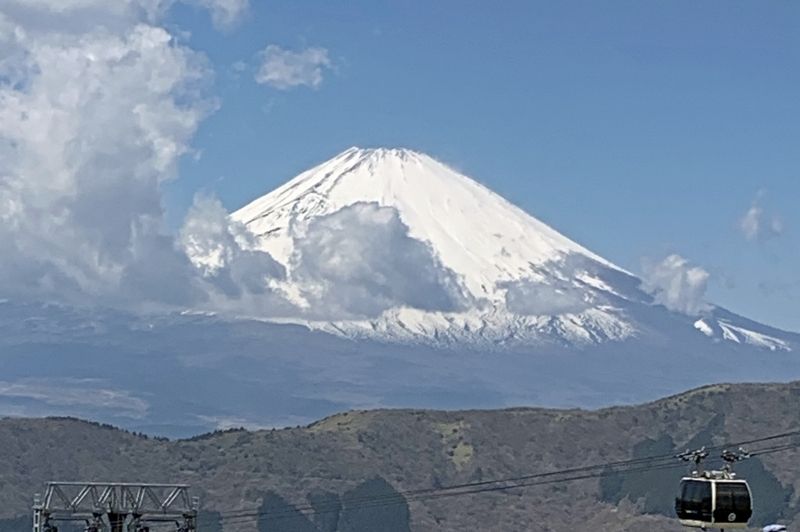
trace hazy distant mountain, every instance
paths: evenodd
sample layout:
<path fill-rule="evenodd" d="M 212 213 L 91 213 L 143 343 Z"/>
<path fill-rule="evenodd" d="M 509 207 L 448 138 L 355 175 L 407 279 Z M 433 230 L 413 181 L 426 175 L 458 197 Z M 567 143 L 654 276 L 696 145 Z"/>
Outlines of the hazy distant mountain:
<path fill-rule="evenodd" d="M 271 280 L 270 296 L 283 302 L 276 310 L 268 305 L 234 314 L 196 311 L 150 314 L 0 300 L 0 414 L 31 416 L 47 414 L 84 416 L 158 434 L 187 435 L 218 427 L 296 425 L 349 408 L 396 407 L 433 408 L 488 408 L 523 405 L 591 407 L 648 400 L 693 386 L 722 381 L 770 381 L 800 378 L 800 336 L 763 325 L 705 303 L 689 312 L 671 311 L 642 286 L 641 280 L 563 236 L 479 184 L 424 155 L 406 150 L 362 150 L 353 148 L 303 174 L 231 215 L 255 234 L 241 236 L 251 245 L 270 252 L 273 269 L 286 274 Z M 214 257 L 194 257 L 213 264 Z"/>

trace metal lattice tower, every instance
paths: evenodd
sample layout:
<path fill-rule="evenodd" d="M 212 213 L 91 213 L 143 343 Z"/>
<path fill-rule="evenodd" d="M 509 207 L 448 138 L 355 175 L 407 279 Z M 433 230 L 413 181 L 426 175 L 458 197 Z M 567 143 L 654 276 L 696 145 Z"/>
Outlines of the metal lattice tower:
<path fill-rule="evenodd" d="M 151 526 L 164 525 L 177 532 L 197 532 L 198 499 L 189 497 L 189 486 L 181 484 L 117 483 L 87 482 L 49 482 L 42 498 L 39 494 L 35 497 L 33 509 L 33 532 L 55 532 L 57 523 L 67 521 L 85 521 L 87 532 L 149 532 Z"/>

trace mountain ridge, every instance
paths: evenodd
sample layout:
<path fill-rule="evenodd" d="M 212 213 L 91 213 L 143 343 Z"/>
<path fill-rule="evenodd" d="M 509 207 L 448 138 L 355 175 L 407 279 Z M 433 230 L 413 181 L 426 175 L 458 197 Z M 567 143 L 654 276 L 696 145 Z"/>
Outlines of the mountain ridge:
<path fill-rule="evenodd" d="M 337 413 L 301 427 L 253 431 L 234 429 L 171 441 L 124 432 L 106 425 L 74 419 L 0 419 L 0 462 L 5 485 L 0 490 L 0 528 L 21 523 L 30 511 L 30 497 L 47 481 L 90 477 L 103 480 L 142 480 L 189 483 L 202 500 L 203 524 L 221 520 L 222 532 L 262 532 L 266 530 L 319 530 L 300 516 L 278 521 L 224 517 L 260 511 L 268 500 L 272 513 L 289 514 L 321 491 L 346 503 L 346 494 L 378 477 L 396 498 L 403 491 L 483 481 L 668 454 L 688 447 L 721 445 L 794 431 L 800 423 L 797 406 L 800 382 L 784 384 L 722 384 L 695 389 L 644 404 L 591 410 L 531 408 L 446 411 L 422 409 L 356 410 Z M 410 516 L 401 530 L 410 532 L 478 530 L 511 532 L 533 530 L 573 530 L 577 532 L 603 530 L 668 532 L 679 528 L 672 514 L 673 492 L 686 469 L 676 460 L 676 468 L 621 476 L 605 470 L 604 476 L 501 492 L 406 501 Z M 754 526 L 779 521 L 795 527 L 800 525 L 800 507 L 795 496 L 800 490 L 797 439 L 788 437 L 785 451 L 754 458 L 737 466 L 737 471 L 751 482 L 758 511 L 751 522 Z M 323 530 L 355 532 L 340 521 Z M 783 439 L 749 447 L 750 451 L 785 443 Z"/>

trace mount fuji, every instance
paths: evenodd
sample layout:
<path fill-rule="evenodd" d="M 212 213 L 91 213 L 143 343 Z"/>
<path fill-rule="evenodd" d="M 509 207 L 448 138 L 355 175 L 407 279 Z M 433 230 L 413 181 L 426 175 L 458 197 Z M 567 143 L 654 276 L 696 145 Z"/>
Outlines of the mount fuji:
<path fill-rule="evenodd" d="M 708 383 L 800 379 L 800 335 L 763 325 L 701 300 L 678 301 L 622 268 L 557 232 L 480 184 L 428 156 L 409 150 L 352 148 L 300 175 L 210 226 L 231 224 L 244 247 L 246 274 L 270 272 L 265 304 L 245 309 L 190 308 L 148 313 L 0 300 L 0 415 L 78 415 L 157 435 L 186 436 L 216 428 L 282 426 L 307 423 L 333 413 L 356 408 L 494 408 L 531 405 L 587 408 L 646 401 Z M 213 270 L 221 256 L 188 255 Z M 703 280 L 695 271 L 682 281 Z"/>
<path fill-rule="evenodd" d="M 421 153 L 403 149 L 350 149 L 302 174 L 232 214 L 233 218 L 258 237 L 259 247 L 288 268 L 290 275 L 282 289 L 302 306 L 314 305 L 303 296 L 316 288 L 292 278 L 292 268 L 298 264 L 297 248 L 317 219 L 328 219 L 347 209 L 368 205 L 394 210 L 411 238 L 425 244 L 461 303 L 442 309 L 408 305 L 391 306 L 376 316 L 293 320 L 308 327 L 353 339 L 367 338 L 379 341 L 493 349 L 549 344 L 576 347 L 656 335 L 666 341 L 678 330 L 715 342 L 731 342 L 761 349 L 790 351 L 798 347 L 798 336 L 761 325 L 706 303 L 689 316 L 658 305 L 653 293 L 644 290 L 642 280 L 568 238 L 470 178 Z M 358 257 L 341 257 L 346 251 L 323 250 L 330 262 L 359 261 Z M 358 216 L 337 221 L 340 231 L 357 230 L 346 222 L 359 223 Z M 396 261 L 390 242 L 379 242 L 388 262 Z"/>

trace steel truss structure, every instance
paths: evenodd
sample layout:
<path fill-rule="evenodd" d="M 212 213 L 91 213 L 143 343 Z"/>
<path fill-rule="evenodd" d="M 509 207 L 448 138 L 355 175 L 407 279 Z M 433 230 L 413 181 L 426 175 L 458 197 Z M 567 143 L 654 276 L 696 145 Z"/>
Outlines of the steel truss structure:
<path fill-rule="evenodd" d="M 152 527 L 180 532 L 197 532 L 198 498 L 190 498 L 188 485 L 176 484 L 124 483 L 80 482 L 48 482 L 43 496 L 36 495 L 33 508 L 33 532 L 57 532 L 58 522 L 85 521 L 86 532 L 149 532 Z"/>

